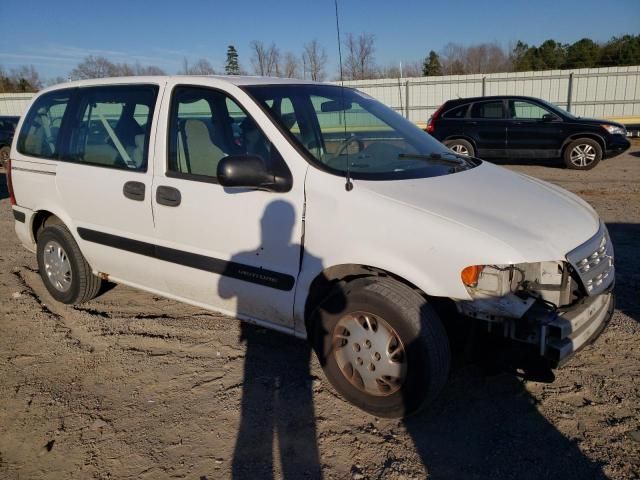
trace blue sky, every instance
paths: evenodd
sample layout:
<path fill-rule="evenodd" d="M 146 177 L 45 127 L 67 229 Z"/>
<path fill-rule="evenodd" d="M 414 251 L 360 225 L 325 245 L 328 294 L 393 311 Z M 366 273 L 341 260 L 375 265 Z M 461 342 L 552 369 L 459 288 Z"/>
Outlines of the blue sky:
<path fill-rule="evenodd" d="M 300 53 L 303 44 L 315 38 L 325 47 L 330 58 L 329 73 L 333 77 L 337 69 L 337 49 L 333 0 L 231 1 L 178 0 L 126 1 L 29 0 L 20 2 L 4 0 L 0 6 L 0 65 L 8 70 L 23 64 L 33 64 L 45 78 L 64 76 L 86 55 L 103 55 L 114 61 L 158 65 L 169 73 L 176 73 L 184 59 L 207 58 L 216 69 L 222 70 L 227 44 L 233 44 L 237 47 L 243 67 L 250 70 L 249 44 L 253 39 L 276 44 L 282 52 Z M 601 42 L 615 35 L 640 33 L 640 0 L 579 0 L 441 1 L 425 0 L 419 1 L 339 0 L 342 33 L 374 33 L 377 62 L 383 64 L 412 61 L 423 57 L 431 48 L 437 51 L 450 41 L 465 44 L 496 41 L 505 47 L 519 39 L 531 44 L 538 44 L 548 38 L 568 43 L 587 36 Z"/>

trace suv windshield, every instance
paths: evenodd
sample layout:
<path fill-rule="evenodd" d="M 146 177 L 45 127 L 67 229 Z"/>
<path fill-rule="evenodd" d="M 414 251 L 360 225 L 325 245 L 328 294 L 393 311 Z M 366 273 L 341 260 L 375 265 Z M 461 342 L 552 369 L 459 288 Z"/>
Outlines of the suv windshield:
<path fill-rule="evenodd" d="M 435 139 L 395 112 L 374 99 L 356 90 L 328 85 L 304 84 L 300 85 L 260 85 L 243 87 L 248 92 L 314 164 L 329 172 L 342 175 L 346 172 L 348 164 L 353 178 L 369 179 L 374 180 L 430 177 L 444 175 L 478 166 L 479 161 L 454 154 Z"/>

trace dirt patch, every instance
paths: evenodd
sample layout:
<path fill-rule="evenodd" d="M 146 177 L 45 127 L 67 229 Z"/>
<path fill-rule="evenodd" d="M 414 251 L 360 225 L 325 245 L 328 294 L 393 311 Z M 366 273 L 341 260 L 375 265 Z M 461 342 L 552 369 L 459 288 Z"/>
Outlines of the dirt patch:
<path fill-rule="evenodd" d="M 533 381 L 507 371 L 489 370 L 476 358 L 457 359 L 450 384 L 437 404 L 430 410 L 405 422 L 371 417 L 340 400 L 326 381 L 304 342 L 120 285 L 84 306 L 68 307 L 53 302 L 39 279 L 33 255 L 18 246 L 2 174 L 0 184 L 0 478 L 14 479 L 67 478 L 274 478 L 379 479 L 435 478 L 468 479 L 501 478 L 536 479 L 638 478 L 640 474 L 640 274 L 640 160 L 636 146 L 631 153 L 602 163 L 592 172 L 574 172 L 553 166 L 517 165 L 509 168 L 545 179 L 576 192 L 593 205 L 609 225 L 616 249 L 618 306 L 612 322 L 600 339 L 555 373 L 555 382 Z"/>

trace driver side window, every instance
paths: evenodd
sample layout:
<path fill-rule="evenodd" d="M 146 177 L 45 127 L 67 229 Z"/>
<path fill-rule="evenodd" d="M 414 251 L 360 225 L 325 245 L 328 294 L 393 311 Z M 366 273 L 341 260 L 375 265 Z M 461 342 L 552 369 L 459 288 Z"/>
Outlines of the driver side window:
<path fill-rule="evenodd" d="M 543 119 L 545 115 L 549 115 L 550 112 L 538 105 L 530 102 L 515 100 L 511 100 L 510 105 L 511 116 L 513 119 L 528 120 L 539 120 Z"/>
<path fill-rule="evenodd" d="M 274 147 L 255 122 L 240 106 L 237 102 L 223 92 L 209 88 L 182 86 L 174 88 L 170 112 L 168 172 L 174 176 L 196 177 L 206 181 L 217 182 L 217 169 L 221 159 L 230 155 L 253 155 L 261 157 L 269 165 Z"/>

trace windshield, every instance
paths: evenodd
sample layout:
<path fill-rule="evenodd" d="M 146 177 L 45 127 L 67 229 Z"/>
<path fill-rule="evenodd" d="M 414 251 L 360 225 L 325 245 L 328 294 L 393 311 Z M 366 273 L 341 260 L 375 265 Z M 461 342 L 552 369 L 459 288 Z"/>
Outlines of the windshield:
<path fill-rule="evenodd" d="M 332 173 L 345 175 L 348 164 L 352 177 L 372 180 L 431 177 L 453 173 L 478 165 L 479 161 L 454 154 L 431 136 L 380 102 L 356 90 L 337 86 L 308 84 L 310 85 L 269 85 L 249 86 L 243 87 L 262 107 L 309 159 L 321 168 Z"/>

